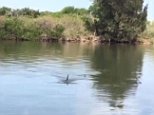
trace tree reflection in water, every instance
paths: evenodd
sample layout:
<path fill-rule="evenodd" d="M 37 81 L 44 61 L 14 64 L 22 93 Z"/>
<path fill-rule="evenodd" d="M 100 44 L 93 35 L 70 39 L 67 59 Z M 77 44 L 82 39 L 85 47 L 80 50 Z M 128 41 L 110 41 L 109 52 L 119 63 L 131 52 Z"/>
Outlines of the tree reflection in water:
<path fill-rule="evenodd" d="M 142 74 L 142 69 L 143 51 L 141 47 L 123 45 L 115 46 L 116 45 L 113 45 L 109 46 L 97 46 L 92 57 L 92 68 L 100 72 L 100 74 L 91 76 L 93 81 L 94 81 L 94 85 L 93 87 L 97 92 L 95 93 L 99 99 L 105 99 L 102 101 L 106 101 L 111 105 L 109 106 L 113 107 L 123 108 L 125 98 L 133 94 L 137 91 L 138 84 L 140 84 L 140 78 Z"/>

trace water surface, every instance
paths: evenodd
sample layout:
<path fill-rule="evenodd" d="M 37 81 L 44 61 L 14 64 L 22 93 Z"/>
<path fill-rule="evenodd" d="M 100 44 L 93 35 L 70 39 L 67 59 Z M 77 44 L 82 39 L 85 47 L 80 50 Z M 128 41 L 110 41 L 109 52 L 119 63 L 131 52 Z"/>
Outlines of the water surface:
<path fill-rule="evenodd" d="M 99 45 L 70 43 L 60 44 L 56 44 L 21 42 L 17 43 L 13 42 L 1 42 L 0 49 L 0 115 L 154 115 L 154 92 L 153 88 L 154 78 L 154 47 L 152 46 L 115 45 Z"/>

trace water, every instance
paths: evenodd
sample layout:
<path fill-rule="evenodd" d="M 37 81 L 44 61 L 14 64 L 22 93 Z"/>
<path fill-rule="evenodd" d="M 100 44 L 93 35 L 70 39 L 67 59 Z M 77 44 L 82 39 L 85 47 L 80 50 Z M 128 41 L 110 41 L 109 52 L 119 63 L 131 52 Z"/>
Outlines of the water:
<path fill-rule="evenodd" d="M 70 43 L 62 44 L 33 43 L 25 42 L 20 43 L 8 42 L 1 42 L 0 49 L 0 115 L 154 115 L 154 92 L 153 88 L 154 78 L 154 47 L 152 46 L 111 45 L 99 45 Z"/>

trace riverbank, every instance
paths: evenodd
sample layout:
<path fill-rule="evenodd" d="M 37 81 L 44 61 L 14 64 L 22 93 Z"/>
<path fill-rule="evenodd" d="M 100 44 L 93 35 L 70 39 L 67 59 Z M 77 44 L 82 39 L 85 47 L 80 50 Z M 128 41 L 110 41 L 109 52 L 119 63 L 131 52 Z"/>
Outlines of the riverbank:
<path fill-rule="evenodd" d="M 0 40 L 5 40 L 26 41 L 30 41 L 51 42 L 56 42 L 60 41 L 65 42 L 75 42 L 90 43 L 88 42 L 97 43 L 112 43 L 143 44 L 153 44 L 154 42 L 154 31 L 154 22 L 148 22 L 147 25 L 147 29 L 137 38 L 139 39 L 133 40 L 127 39 L 119 40 L 113 39 L 115 40 L 106 39 L 102 37 L 94 36 L 94 32 L 87 29 L 86 24 L 85 26 L 85 21 L 89 14 L 87 10 L 79 9 L 78 8 L 78 12 L 68 13 L 69 12 L 65 9 L 60 12 L 53 13 L 49 12 L 39 12 L 28 9 L 22 9 L 18 11 L 14 11 L 10 10 L 11 14 L 5 13 L 7 14 L 0 15 Z"/>
<path fill-rule="evenodd" d="M 154 40 L 153 38 L 149 39 L 151 38 L 140 38 L 133 41 L 123 40 L 118 41 L 112 40 L 106 40 L 101 37 L 95 36 L 81 36 L 83 37 L 78 36 L 77 38 L 58 38 L 60 39 L 50 37 L 43 35 L 45 36 L 42 36 L 38 39 L 33 40 L 25 39 L 19 39 L 13 38 L 5 39 L 1 39 L 1 41 L 13 41 L 20 42 L 24 41 L 31 42 L 37 42 L 48 43 L 63 42 L 79 43 L 83 43 L 87 44 L 85 43 L 101 44 L 127 44 L 142 45 L 150 45 L 154 44 Z"/>

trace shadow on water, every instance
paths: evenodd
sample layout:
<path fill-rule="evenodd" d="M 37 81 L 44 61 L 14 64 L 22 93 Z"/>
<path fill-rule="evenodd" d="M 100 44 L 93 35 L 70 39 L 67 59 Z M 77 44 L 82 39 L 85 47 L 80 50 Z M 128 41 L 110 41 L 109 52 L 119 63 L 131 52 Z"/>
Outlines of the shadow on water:
<path fill-rule="evenodd" d="M 97 46 L 95 50 L 92 59 L 92 65 L 91 63 L 92 68 L 100 72 L 100 74 L 95 75 L 91 76 L 94 83 L 93 88 L 96 89 L 96 94 L 99 99 L 105 101 L 107 101 L 111 107 L 115 107 L 122 108 L 124 107 L 124 102 L 126 97 L 135 94 L 136 91 L 138 86 L 141 82 L 140 83 L 140 78 L 142 74 L 141 72 L 142 70 L 143 50 L 141 47 L 121 45 L 122 46 L 116 46 L 112 45 L 114 46 Z"/>

